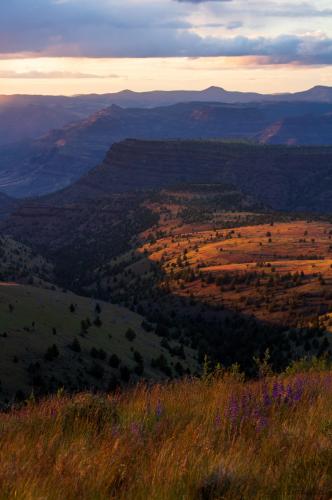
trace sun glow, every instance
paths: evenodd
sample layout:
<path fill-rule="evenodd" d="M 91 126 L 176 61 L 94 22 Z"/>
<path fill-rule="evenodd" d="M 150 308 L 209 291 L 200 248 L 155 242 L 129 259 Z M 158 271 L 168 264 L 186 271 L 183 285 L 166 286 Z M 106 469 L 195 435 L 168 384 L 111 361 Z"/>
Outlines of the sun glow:
<path fill-rule="evenodd" d="M 116 58 L 17 58 L 0 60 L 0 94 L 60 94 L 69 95 L 81 93 L 98 93 L 113 92 L 128 88 L 138 91 L 161 89 L 167 90 L 184 88 L 189 89 L 201 89 L 215 84 L 231 90 L 264 92 L 269 93 L 301 90 L 317 84 L 332 85 L 332 67 L 284 65 L 265 65 L 256 58 L 242 57 L 235 58 L 213 57 L 209 58 L 138 58 L 134 59 Z"/>

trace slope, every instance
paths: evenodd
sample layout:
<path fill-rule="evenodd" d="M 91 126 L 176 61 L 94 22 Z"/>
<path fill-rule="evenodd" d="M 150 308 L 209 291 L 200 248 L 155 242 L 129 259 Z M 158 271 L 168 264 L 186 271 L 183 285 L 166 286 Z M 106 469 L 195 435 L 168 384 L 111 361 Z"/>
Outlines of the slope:
<path fill-rule="evenodd" d="M 163 367 L 168 366 L 168 372 L 177 375 L 174 366 L 180 362 L 184 370 L 188 367 L 195 371 L 198 365 L 193 358 L 193 351 L 186 349 L 186 359 L 176 357 L 172 360 L 168 351 L 160 346 L 160 340 L 153 331 L 147 331 L 142 328 L 142 317 L 124 308 L 86 298 L 80 297 L 69 292 L 64 293 L 57 290 L 48 290 L 15 283 L 0 282 L 0 313 L 1 317 L 0 338 L 0 372 L 1 388 L 0 397 L 2 402 L 11 400 L 15 395 L 19 398 L 28 397 L 32 390 L 37 394 L 42 394 L 63 387 L 70 391 L 93 387 L 104 390 L 119 383 L 137 379 L 142 376 L 156 379 L 165 377 L 165 373 L 156 367 L 151 368 L 151 360 L 164 356 L 165 360 Z M 126 335 L 129 329 L 134 335 Z"/>
<path fill-rule="evenodd" d="M 143 139 L 167 139 L 171 138 L 196 139 L 222 138 L 235 139 L 253 139 L 277 121 L 305 113 L 310 113 L 315 116 L 332 110 L 332 104 L 306 103 L 235 104 L 201 103 L 188 103 L 150 109 L 124 109 L 114 105 L 96 113 L 81 121 L 50 132 L 39 140 L 0 149 L 0 189 L 8 194 L 20 197 L 38 195 L 60 189 L 68 185 L 102 161 L 110 146 L 114 143 L 129 137 Z M 317 130 L 309 140 L 314 143 L 317 139 Z"/>

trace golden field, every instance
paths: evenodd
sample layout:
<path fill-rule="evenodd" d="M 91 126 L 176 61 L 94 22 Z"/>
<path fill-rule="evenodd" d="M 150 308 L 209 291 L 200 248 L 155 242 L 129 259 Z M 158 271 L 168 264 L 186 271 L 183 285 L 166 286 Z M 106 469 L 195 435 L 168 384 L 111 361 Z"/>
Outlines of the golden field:
<path fill-rule="evenodd" d="M 211 228 L 203 231 L 200 225 L 174 230 L 153 242 L 144 244 L 141 249 L 148 255 L 149 259 L 160 264 L 165 274 L 165 279 L 173 292 L 179 295 L 192 296 L 199 300 L 253 315 L 259 319 L 299 326 L 310 323 L 317 317 L 328 313 L 332 308 L 332 226 L 329 222 L 300 220 L 289 222 L 274 222 L 270 224 L 243 226 L 226 229 Z"/>
<path fill-rule="evenodd" d="M 332 372 L 326 371 L 271 377 L 254 382 L 244 382 L 236 371 L 232 374 L 221 374 L 203 379 L 191 379 L 149 387 L 141 384 L 124 392 L 104 396 L 85 394 L 70 397 L 60 394 L 39 403 L 30 400 L 23 408 L 0 414 L 0 497 L 4 499 L 118 499 L 135 500 L 222 499 L 306 499 L 329 500 L 332 494 Z"/>

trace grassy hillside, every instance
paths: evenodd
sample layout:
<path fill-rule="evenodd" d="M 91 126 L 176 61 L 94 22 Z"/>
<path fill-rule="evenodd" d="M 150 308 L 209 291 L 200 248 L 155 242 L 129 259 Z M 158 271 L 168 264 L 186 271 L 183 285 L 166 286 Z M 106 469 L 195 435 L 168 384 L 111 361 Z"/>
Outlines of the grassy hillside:
<path fill-rule="evenodd" d="M 167 385 L 139 386 L 130 391 L 105 397 L 83 394 L 71 398 L 59 395 L 38 404 L 31 402 L 21 409 L 0 415 L 0 494 L 2 498 L 93 499 L 159 500 L 240 499 L 246 500 L 305 499 L 329 500 L 332 495 L 332 423 L 331 419 L 332 391 L 332 372 L 310 373 L 264 379 L 258 382 L 242 383 L 238 376 L 226 376 L 209 380 L 185 380 Z"/>
<path fill-rule="evenodd" d="M 144 245 L 141 249 L 151 260 L 161 265 L 169 285 L 176 294 L 183 296 L 194 296 L 197 300 L 230 308 L 255 316 L 262 320 L 294 326 L 309 326 L 317 316 L 332 309 L 332 239 L 332 227 L 329 222 L 294 220 L 294 221 L 255 225 L 244 224 L 223 230 L 208 228 L 198 224 L 187 225 L 184 232 L 169 234 Z"/>
<path fill-rule="evenodd" d="M 36 393 L 51 392 L 62 386 L 71 391 L 94 387 L 104 390 L 119 383 L 126 383 L 137 380 L 141 377 L 160 379 L 168 375 L 179 375 L 180 364 L 184 372 L 188 367 L 194 372 L 197 368 L 197 363 L 193 358 L 193 351 L 186 348 L 171 355 L 170 350 L 162 347 L 160 338 L 153 331 L 147 331 L 142 328 L 142 317 L 124 308 L 67 293 L 11 283 L 1 282 L 0 287 L 0 373 L 1 387 L 0 398 L 2 402 L 12 401 L 15 396 L 20 399 L 29 396 L 32 390 Z M 175 348 L 180 346 L 173 341 L 172 346 Z M 159 361 L 162 354 L 165 358 L 164 362 Z M 152 368 L 151 364 L 152 359 L 157 360 Z"/>
<path fill-rule="evenodd" d="M 53 265 L 45 258 L 32 251 L 29 247 L 8 237 L 0 236 L 0 278 L 1 280 L 26 282 L 31 284 L 35 282 L 40 284 L 44 281 L 52 281 L 54 277 L 53 269 Z"/>

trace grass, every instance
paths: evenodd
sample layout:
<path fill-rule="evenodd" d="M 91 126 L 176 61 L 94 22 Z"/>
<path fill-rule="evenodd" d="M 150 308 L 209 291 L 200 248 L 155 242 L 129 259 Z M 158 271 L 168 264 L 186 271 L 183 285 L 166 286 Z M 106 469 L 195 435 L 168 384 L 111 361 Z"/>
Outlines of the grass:
<path fill-rule="evenodd" d="M 112 368 L 108 365 L 109 356 L 115 354 L 121 359 L 121 365 L 133 370 L 136 365 L 133 354 L 134 350 L 142 354 L 144 361 L 144 377 L 158 379 L 164 378 L 163 373 L 151 367 L 151 359 L 163 354 L 169 362 L 170 366 L 178 361 L 177 357 L 171 358 L 169 352 L 160 345 L 161 339 L 153 332 L 147 332 L 141 326 L 143 318 L 125 308 L 99 301 L 101 312 L 96 314 L 96 300 L 89 298 L 81 297 L 70 292 L 66 293 L 13 283 L 0 283 L 0 374 L 1 386 L 0 397 L 2 401 L 11 400 L 17 391 L 22 391 L 27 398 L 34 387 L 33 374 L 29 373 L 29 366 L 39 363 L 41 367 L 36 374 L 46 382 L 53 380 L 53 385 L 76 389 L 80 386 L 106 388 L 112 375 L 119 377 L 119 370 Z M 106 353 L 106 360 L 97 360 L 104 370 L 104 375 L 100 380 L 88 373 L 94 361 L 90 354 L 92 348 L 101 349 Z M 193 350 L 185 348 L 187 360 L 180 360 L 184 367 L 189 367 L 195 372 L 197 368 Z M 48 348 L 54 344 L 58 347 L 59 357 L 51 361 L 45 361 L 44 356 Z M 80 340 L 81 352 L 75 352 L 68 347 L 76 339 Z M 136 332 L 136 337 L 131 343 L 126 337 L 125 333 L 130 328 Z M 81 321 L 90 318 L 91 326 L 82 334 Z M 97 314 L 101 320 L 101 326 L 93 325 Z M 75 307 L 75 312 L 69 311 L 72 303 Z"/>
<path fill-rule="evenodd" d="M 159 263 L 167 276 L 173 293 L 183 296 L 193 296 L 198 300 L 238 310 L 246 314 L 252 314 L 260 320 L 266 320 L 281 324 L 286 323 L 296 326 L 305 319 L 308 325 L 312 318 L 328 312 L 332 309 L 332 253 L 331 224 L 327 222 L 298 220 L 298 221 L 268 224 L 202 231 L 194 225 L 184 233 L 160 238 L 151 244 L 147 242 L 140 251 L 146 251 L 150 260 Z M 265 277 L 260 276 L 259 284 L 257 279 L 234 286 L 220 286 L 214 282 L 227 273 L 232 277 L 253 273 L 260 274 L 264 273 Z M 188 281 L 180 279 L 182 270 L 192 270 L 196 274 L 195 278 Z M 295 285 L 289 277 L 285 282 L 279 277 L 303 275 Z M 179 268 L 179 259 L 184 261 Z"/>
<path fill-rule="evenodd" d="M 22 408 L 0 415 L 0 498 L 91 499 L 161 500 L 196 499 L 330 499 L 332 494 L 332 371 L 292 375 L 244 383 L 237 377 L 226 376 L 209 380 L 191 379 L 148 387 L 141 384 L 128 391 L 107 396 L 83 394 L 72 397 L 59 395 L 38 403 L 30 402 Z"/>

